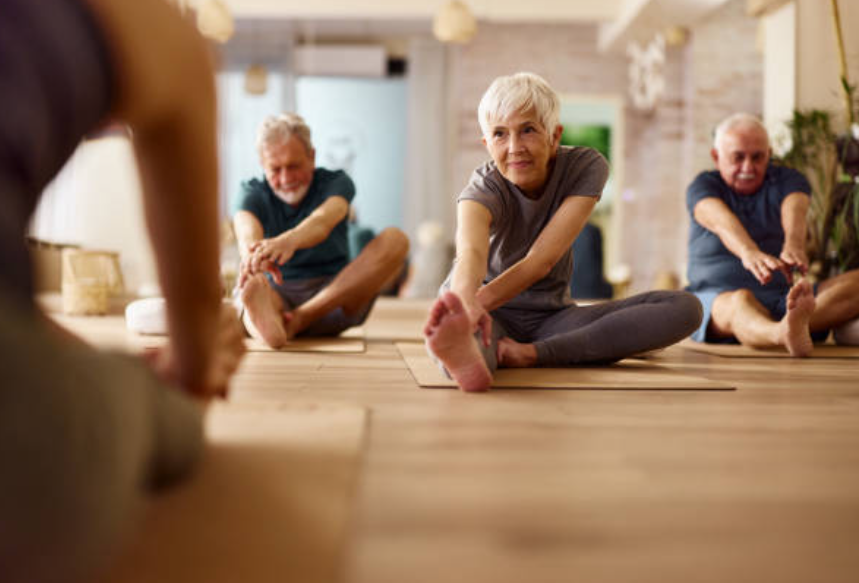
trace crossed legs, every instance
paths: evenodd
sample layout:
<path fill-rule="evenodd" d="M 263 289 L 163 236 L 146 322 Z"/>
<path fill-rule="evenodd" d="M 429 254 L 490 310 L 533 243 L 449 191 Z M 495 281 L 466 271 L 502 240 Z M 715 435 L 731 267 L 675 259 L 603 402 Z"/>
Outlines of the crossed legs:
<path fill-rule="evenodd" d="M 408 250 L 408 238 L 397 228 L 388 228 L 375 237 L 363 250 L 359 256 L 349 264 L 324 288 L 311 298 L 291 311 L 286 311 L 283 300 L 264 275 L 256 274 L 247 281 L 241 291 L 241 299 L 245 307 L 244 321 L 249 333 L 255 338 L 262 340 L 274 348 L 281 347 L 315 322 L 333 310 L 339 308 L 348 316 L 358 314 L 375 298 L 386 283 L 401 269 Z"/>

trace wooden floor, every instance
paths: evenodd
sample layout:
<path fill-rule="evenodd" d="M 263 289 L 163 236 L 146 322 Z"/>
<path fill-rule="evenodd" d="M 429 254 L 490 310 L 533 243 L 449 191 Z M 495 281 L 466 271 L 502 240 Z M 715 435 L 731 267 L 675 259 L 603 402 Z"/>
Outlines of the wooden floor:
<path fill-rule="evenodd" d="M 369 411 L 365 454 L 341 568 L 342 583 L 743 582 L 858 582 L 859 573 L 859 359 L 727 359 L 675 347 L 658 354 L 654 361 L 689 374 L 735 383 L 737 391 L 623 391 L 501 390 L 475 395 L 440 389 L 419 389 L 390 340 L 374 339 L 400 319 L 404 325 L 421 316 L 423 305 L 380 302 L 374 319 L 387 314 L 388 321 L 372 321 L 366 354 L 249 353 L 234 383 L 231 398 L 239 402 L 359 403 Z"/>

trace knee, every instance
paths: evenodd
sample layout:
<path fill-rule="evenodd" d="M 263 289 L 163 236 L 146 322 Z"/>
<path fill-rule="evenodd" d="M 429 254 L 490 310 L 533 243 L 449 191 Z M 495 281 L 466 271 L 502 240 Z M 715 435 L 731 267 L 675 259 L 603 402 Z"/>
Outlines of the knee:
<path fill-rule="evenodd" d="M 754 294 L 750 290 L 745 288 L 741 288 L 731 292 L 731 303 L 733 308 L 756 301 Z"/>
<path fill-rule="evenodd" d="M 409 239 L 401 230 L 395 227 L 388 227 L 378 234 L 376 239 L 380 244 L 392 260 L 400 261 L 404 259 L 408 253 L 409 247 Z"/>
<path fill-rule="evenodd" d="M 682 316 L 684 327 L 690 330 L 694 330 L 699 327 L 703 319 L 703 308 L 701 303 L 695 295 L 687 292 L 678 292 L 677 305 L 678 311 Z"/>

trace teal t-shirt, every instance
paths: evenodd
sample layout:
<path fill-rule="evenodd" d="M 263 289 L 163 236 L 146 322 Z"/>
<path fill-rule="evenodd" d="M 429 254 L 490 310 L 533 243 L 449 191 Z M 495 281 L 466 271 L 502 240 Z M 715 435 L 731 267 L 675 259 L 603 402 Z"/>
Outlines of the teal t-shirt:
<path fill-rule="evenodd" d="M 271 238 L 295 227 L 330 197 L 339 195 L 351 203 L 355 193 L 354 183 L 343 170 L 332 171 L 322 168 L 316 168 L 307 194 L 299 205 L 294 207 L 277 197 L 265 178 L 255 179 L 242 183 L 242 201 L 238 209 L 252 213 L 262 224 L 265 238 Z M 292 258 L 280 268 L 284 280 L 306 279 L 338 274 L 349 263 L 349 245 L 346 216 L 334 228 L 326 240 L 312 248 L 298 250 Z"/>

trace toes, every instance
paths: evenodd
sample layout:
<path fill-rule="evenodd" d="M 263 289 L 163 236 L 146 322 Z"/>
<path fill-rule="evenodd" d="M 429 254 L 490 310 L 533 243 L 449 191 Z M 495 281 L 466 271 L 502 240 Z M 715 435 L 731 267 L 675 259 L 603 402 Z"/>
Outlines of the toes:
<path fill-rule="evenodd" d="M 447 310 L 455 314 L 464 313 L 464 307 L 460 298 L 454 292 L 447 291 L 440 298 Z"/>

